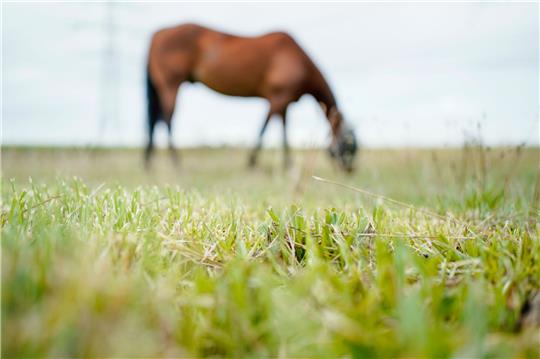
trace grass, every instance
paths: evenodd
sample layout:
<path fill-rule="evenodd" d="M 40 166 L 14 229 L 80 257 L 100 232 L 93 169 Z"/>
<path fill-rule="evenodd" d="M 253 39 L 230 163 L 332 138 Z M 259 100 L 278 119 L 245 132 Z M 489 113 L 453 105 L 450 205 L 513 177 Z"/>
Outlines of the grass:
<path fill-rule="evenodd" d="M 105 357 L 152 356 L 305 357 L 539 357 L 540 331 L 538 324 L 522 325 L 523 306 L 540 288 L 540 249 L 536 182 L 539 149 L 490 149 L 471 147 L 457 150 L 367 150 L 362 153 L 357 173 L 350 177 L 335 173 L 322 152 L 306 151 L 296 152 L 297 170 L 282 172 L 280 152 L 266 151 L 257 170 L 246 170 L 247 151 L 233 149 L 184 151 L 181 170 L 171 169 L 165 155 L 161 153 L 151 175 L 140 169 L 140 152 L 131 150 L 75 150 L 6 148 L 2 154 L 2 355 L 6 357 Z M 312 174 L 391 198 L 387 199 L 312 179 Z"/>

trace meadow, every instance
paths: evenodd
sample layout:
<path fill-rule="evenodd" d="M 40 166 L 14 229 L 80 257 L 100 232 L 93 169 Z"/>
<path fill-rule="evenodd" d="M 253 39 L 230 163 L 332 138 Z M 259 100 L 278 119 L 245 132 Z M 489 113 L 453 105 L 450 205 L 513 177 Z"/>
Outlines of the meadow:
<path fill-rule="evenodd" d="M 532 297 L 540 295 L 539 148 L 491 148 L 468 146 L 457 149 L 425 149 L 363 150 L 360 155 L 354 175 L 336 173 L 323 150 L 296 150 L 293 170 L 283 171 L 280 150 L 264 150 L 258 169 L 247 170 L 247 149 L 196 149 L 182 151 L 181 168 L 173 168 L 165 151 L 159 153 L 151 172 L 143 171 L 139 149 L 70 149 L 2 148 L 2 210 L 0 219 L 2 242 L 2 357 L 204 357 L 488 357 L 539 358 L 540 354 L 540 323 L 535 318 L 540 310 Z"/>

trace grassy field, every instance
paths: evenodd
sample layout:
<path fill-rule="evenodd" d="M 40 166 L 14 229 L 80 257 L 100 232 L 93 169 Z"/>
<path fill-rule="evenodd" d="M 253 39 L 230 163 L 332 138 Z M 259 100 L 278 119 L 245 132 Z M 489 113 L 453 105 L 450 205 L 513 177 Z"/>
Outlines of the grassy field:
<path fill-rule="evenodd" d="M 280 151 L 265 151 L 258 169 L 247 170 L 245 149 L 183 150 L 181 169 L 172 168 L 165 153 L 160 153 L 151 173 L 142 171 L 139 150 L 2 149 L 2 357 L 126 357 L 130 356 L 323 357 L 540 357 L 540 329 L 533 297 L 540 294 L 540 270 L 538 149 L 515 148 L 491 149 L 469 147 L 450 150 L 365 150 L 360 155 L 357 172 L 352 177 L 336 173 L 322 151 L 297 151 L 293 170 L 282 171 Z M 312 176 L 328 179 L 354 188 L 316 180 Z"/>

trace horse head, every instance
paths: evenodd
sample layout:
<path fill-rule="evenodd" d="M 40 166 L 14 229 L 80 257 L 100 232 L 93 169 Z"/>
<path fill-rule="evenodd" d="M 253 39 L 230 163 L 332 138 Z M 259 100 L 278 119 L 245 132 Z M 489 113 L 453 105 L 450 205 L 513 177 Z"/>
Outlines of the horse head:
<path fill-rule="evenodd" d="M 349 173 L 353 171 L 354 159 L 358 148 L 355 134 L 351 126 L 345 122 L 341 113 L 337 109 L 332 109 L 329 114 L 329 118 L 332 129 L 332 141 L 328 150 L 330 155 L 340 168 Z"/>

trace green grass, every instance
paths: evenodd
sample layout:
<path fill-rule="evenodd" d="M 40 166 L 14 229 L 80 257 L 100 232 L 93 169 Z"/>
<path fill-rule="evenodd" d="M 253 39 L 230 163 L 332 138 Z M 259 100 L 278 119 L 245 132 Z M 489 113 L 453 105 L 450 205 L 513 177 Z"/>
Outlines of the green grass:
<path fill-rule="evenodd" d="M 540 249 L 537 200 L 533 197 L 538 168 L 538 149 L 364 150 L 353 177 L 335 173 L 323 152 L 305 151 L 295 153 L 296 170 L 282 172 L 280 151 L 265 151 L 259 170 L 246 170 L 247 151 L 233 149 L 184 151 L 182 169 L 173 169 L 162 152 L 151 175 L 140 169 L 140 152 L 131 150 L 68 150 L 7 148 L 2 153 L 2 351 L 4 357 L 220 356 L 236 357 L 539 357 L 540 327 L 519 325 L 521 311 L 528 297 L 540 289 Z M 312 174 L 388 197 L 408 205 L 404 205 L 312 179 Z"/>

